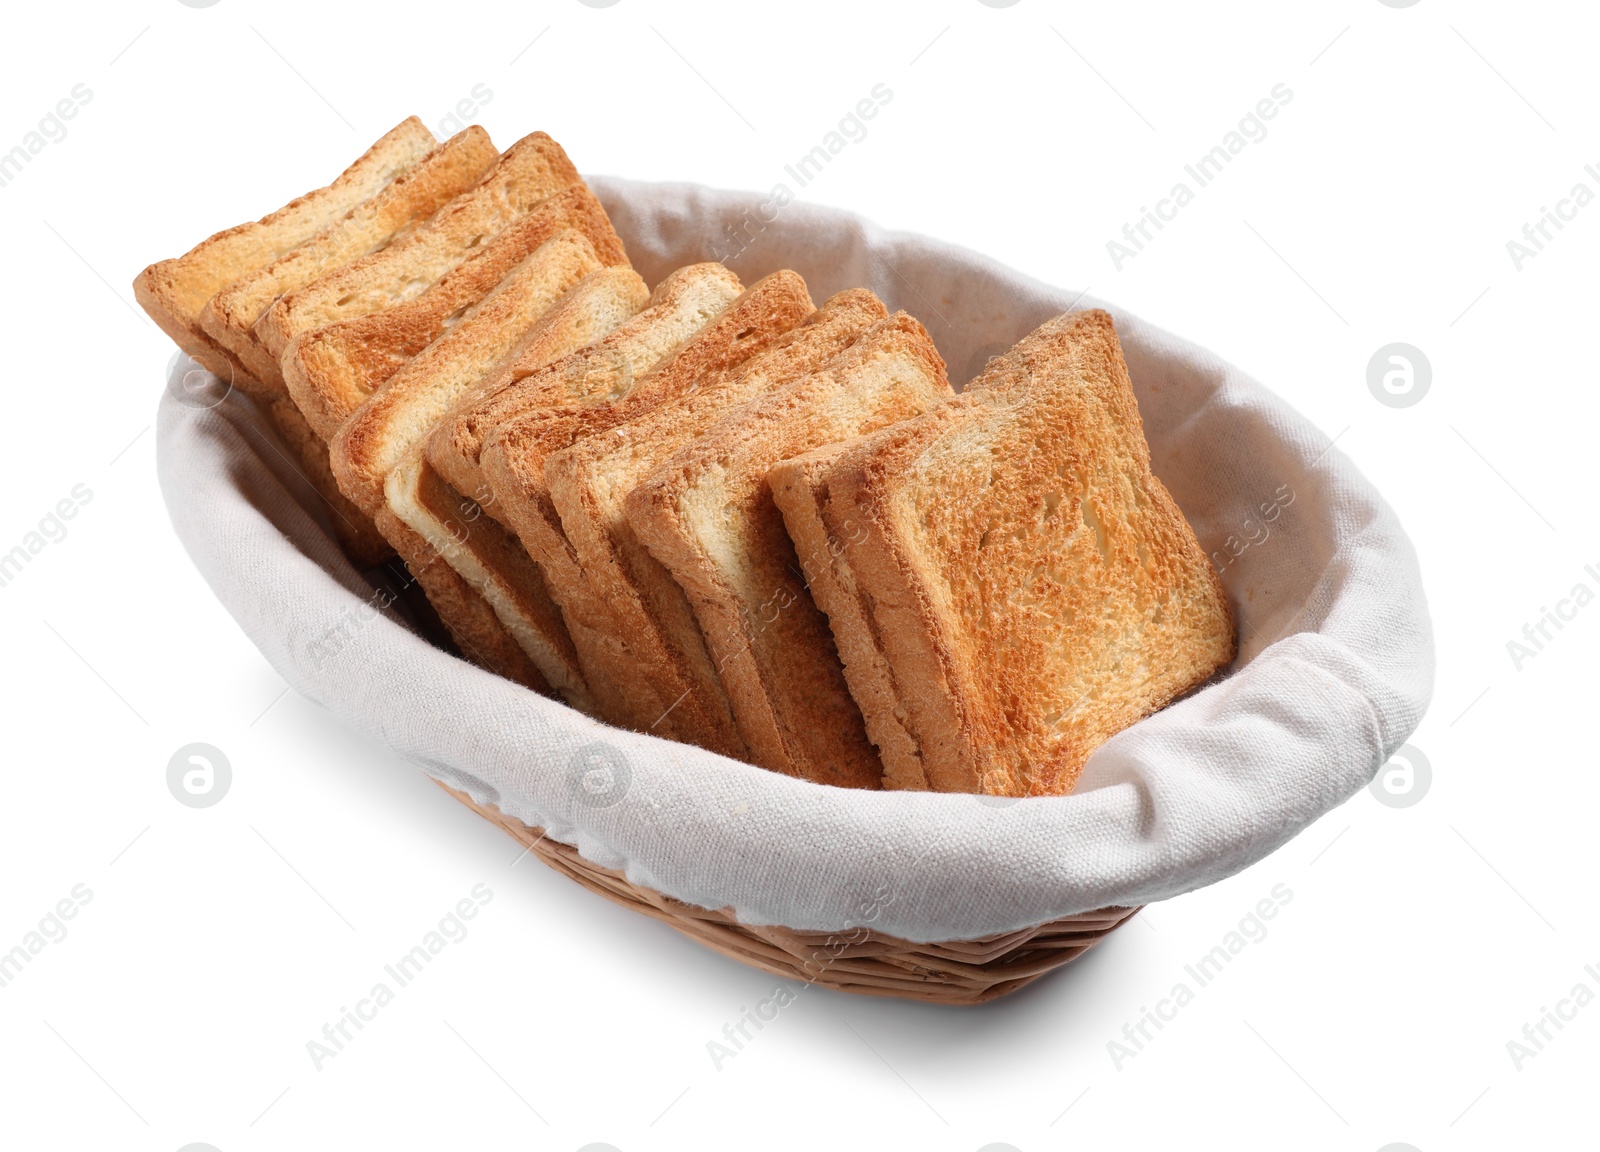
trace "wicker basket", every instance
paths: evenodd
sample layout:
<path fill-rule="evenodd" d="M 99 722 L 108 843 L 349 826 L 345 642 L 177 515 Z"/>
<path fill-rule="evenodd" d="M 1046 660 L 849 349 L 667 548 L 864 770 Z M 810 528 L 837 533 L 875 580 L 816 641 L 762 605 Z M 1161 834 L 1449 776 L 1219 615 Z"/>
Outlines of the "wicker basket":
<path fill-rule="evenodd" d="M 979 1004 L 1007 995 L 1075 959 L 1138 912 L 1139 908 L 1111 908 L 1066 917 L 1013 932 L 964 941 L 919 944 L 861 929 L 829 933 L 750 925 L 739 922 L 730 911 L 701 908 L 629 882 L 621 872 L 599 866 L 583 858 L 574 847 L 545 838 L 544 833 L 441 783 L 439 787 L 502 829 L 549 866 L 612 901 L 662 921 L 697 942 L 731 958 L 774 975 L 858 994 L 888 996 L 956 1005 Z"/>

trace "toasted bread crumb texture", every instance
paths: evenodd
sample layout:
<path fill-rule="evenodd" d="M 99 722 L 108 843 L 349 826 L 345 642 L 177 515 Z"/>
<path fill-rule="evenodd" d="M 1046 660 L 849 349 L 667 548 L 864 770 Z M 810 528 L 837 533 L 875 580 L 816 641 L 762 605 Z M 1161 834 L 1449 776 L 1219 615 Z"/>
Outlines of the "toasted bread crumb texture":
<path fill-rule="evenodd" d="M 430 463 L 459 490 L 467 494 L 490 490 L 481 457 L 488 436 L 526 412 L 561 404 L 613 398 L 629 391 L 636 376 L 643 375 L 669 351 L 701 328 L 739 294 L 742 287 L 736 275 L 720 265 L 707 263 L 679 269 L 664 280 L 649 297 L 648 305 L 593 343 L 555 362 L 525 363 L 517 356 L 490 382 L 448 416 L 434 432 L 429 448 Z M 491 514 L 501 516 L 501 509 L 491 506 Z"/>
<path fill-rule="evenodd" d="M 1203 681 L 1234 655 L 1233 623 L 1220 581 L 1177 507 L 1153 473 L 1132 388 L 1109 315 L 1091 310 L 1050 321 L 986 371 L 980 387 L 942 412 L 891 430 L 869 446 L 843 456 L 829 482 L 843 477 L 874 541 L 850 562 L 877 602 L 891 604 L 896 627 L 921 633 L 936 664 L 922 680 L 945 688 L 907 706 L 925 713 L 923 753 L 932 785 L 1010 795 L 1068 792 L 1090 753 L 1113 734 Z"/>

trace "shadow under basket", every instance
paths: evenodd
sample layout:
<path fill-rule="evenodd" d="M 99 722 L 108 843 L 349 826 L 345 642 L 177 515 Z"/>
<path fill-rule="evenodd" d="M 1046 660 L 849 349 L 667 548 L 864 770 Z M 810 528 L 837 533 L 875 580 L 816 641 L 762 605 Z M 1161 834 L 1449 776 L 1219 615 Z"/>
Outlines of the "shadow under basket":
<path fill-rule="evenodd" d="M 622 872 L 597 865 L 583 858 L 575 847 L 547 839 L 542 832 L 441 783 L 439 787 L 506 832 L 552 868 L 620 905 L 656 918 L 699 943 L 733 959 L 777 976 L 858 994 L 898 997 L 954 1005 L 979 1004 L 1007 995 L 1076 958 L 1135 915 L 1140 908 L 1110 908 L 1065 917 L 1012 932 L 956 942 L 915 943 L 861 929 L 830 933 L 740 923 L 729 910 L 713 910 L 691 905 L 629 881 Z"/>

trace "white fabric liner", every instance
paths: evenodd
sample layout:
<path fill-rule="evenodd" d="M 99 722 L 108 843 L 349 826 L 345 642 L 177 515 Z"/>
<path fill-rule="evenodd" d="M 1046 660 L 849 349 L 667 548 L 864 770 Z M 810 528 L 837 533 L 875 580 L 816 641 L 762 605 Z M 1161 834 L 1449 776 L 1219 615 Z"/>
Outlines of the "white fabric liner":
<path fill-rule="evenodd" d="M 1094 754 L 1072 796 L 1006 801 L 962 795 L 844 790 L 795 780 L 688 746 L 612 728 L 454 658 L 416 636 L 391 613 L 371 611 L 372 589 L 332 543 L 325 506 L 276 447 L 254 405 L 239 394 L 183 399 L 186 358 L 177 357 L 159 413 L 158 470 L 176 532 L 217 596 L 288 683 L 434 775 L 648 886 L 700 907 L 731 907 L 744 922 L 832 932 L 859 926 L 918 942 L 971 939 L 1102 907 L 1144 904 L 1213 883 L 1263 858 L 1362 788 L 1418 724 L 1432 691 L 1433 642 L 1415 553 L 1391 509 L 1323 434 L 1263 387 L 1209 353 L 1117 309 L 1034 281 L 964 249 L 883 229 L 845 212 L 792 203 L 763 225 L 762 195 L 598 177 L 592 181 L 640 272 L 652 286 L 674 267 L 730 253 L 734 233 L 756 237 L 728 263 L 748 283 L 779 267 L 799 270 L 817 302 L 846 287 L 865 286 L 926 324 L 959 387 L 992 356 L 1049 318 L 1074 307 L 1105 306 L 1115 319 L 1138 398 L 1155 468 L 1218 563 L 1238 620 L 1242 652 L 1229 674 L 1110 740 Z"/>

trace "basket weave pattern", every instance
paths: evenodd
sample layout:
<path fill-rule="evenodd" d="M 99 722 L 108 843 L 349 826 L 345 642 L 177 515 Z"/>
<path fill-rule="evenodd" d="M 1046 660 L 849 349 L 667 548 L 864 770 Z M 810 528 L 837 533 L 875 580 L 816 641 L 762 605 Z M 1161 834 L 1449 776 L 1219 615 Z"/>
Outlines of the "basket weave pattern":
<path fill-rule="evenodd" d="M 583 858 L 574 847 L 547 839 L 542 832 L 445 785 L 439 785 L 452 796 L 511 835 L 549 866 L 616 903 L 651 916 L 717 952 L 774 975 L 854 993 L 897 997 L 957 1005 L 979 1004 L 1009 994 L 1074 959 L 1137 913 L 1139 908 L 1110 908 L 1066 917 L 1016 931 L 964 941 L 941 943 L 913 943 L 860 928 L 836 934 L 740 923 L 730 911 L 701 908 L 629 882 L 621 872 L 599 866 Z"/>

